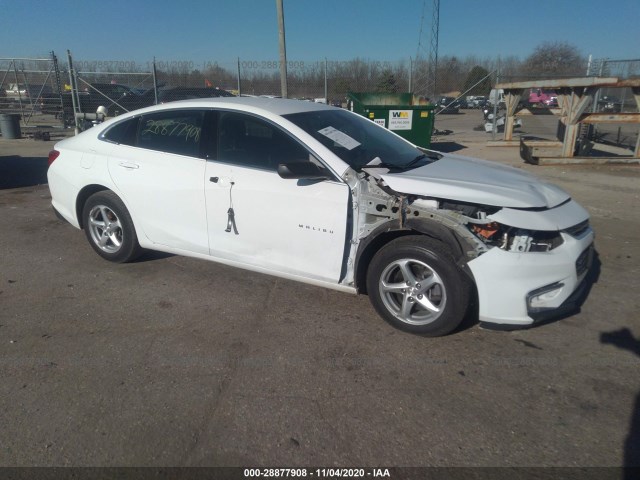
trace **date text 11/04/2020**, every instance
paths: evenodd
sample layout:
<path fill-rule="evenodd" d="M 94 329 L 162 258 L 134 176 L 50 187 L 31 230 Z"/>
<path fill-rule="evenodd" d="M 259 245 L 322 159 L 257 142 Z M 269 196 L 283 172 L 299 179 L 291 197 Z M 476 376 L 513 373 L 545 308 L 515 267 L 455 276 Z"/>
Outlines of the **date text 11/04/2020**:
<path fill-rule="evenodd" d="M 388 468 L 305 468 L 251 468 L 249 469 L 244 469 L 243 474 L 245 478 L 258 478 L 289 477 L 293 478 L 300 477 L 335 478 L 391 478 L 391 474 Z"/>

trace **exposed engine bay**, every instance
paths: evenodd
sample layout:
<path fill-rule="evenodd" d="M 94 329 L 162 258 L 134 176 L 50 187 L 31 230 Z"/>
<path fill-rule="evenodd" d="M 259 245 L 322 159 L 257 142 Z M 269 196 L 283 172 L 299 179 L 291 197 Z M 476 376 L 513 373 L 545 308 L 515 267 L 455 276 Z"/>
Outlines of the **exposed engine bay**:
<path fill-rule="evenodd" d="M 479 205 L 451 200 L 395 192 L 386 183 L 378 171 L 363 171 L 349 176 L 347 180 L 352 189 L 353 198 L 358 200 L 353 206 L 358 231 L 352 243 L 358 243 L 387 223 L 395 225 L 389 229 L 410 229 L 419 222 L 429 224 L 437 223 L 450 230 L 466 247 L 465 252 L 467 261 L 474 259 L 493 248 L 516 253 L 539 252 L 549 252 L 563 244 L 563 233 L 576 236 L 589 229 L 588 219 L 583 220 L 566 228 L 560 228 L 553 222 L 538 221 L 530 222 L 536 226 L 545 226 L 556 227 L 542 230 L 522 227 L 529 218 L 544 216 L 547 209 L 517 209 L 487 205 Z M 519 212 L 518 221 L 513 221 L 514 225 L 505 224 L 502 219 L 513 220 Z M 557 207 L 561 209 L 571 201 Z"/>

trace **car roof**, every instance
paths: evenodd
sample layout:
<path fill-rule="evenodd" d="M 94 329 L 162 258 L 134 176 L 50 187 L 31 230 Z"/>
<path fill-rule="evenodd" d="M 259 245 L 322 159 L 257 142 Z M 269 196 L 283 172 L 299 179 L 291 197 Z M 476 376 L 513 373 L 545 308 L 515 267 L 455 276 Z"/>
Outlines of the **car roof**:
<path fill-rule="evenodd" d="M 265 113 L 269 113 L 277 115 L 283 115 L 313 111 L 332 110 L 336 108 L 328 105 L 292 99 L 287 99 L 256 97 L 215 97 L 213 98 L 202 98 L 177 101 L 151 107 L 144 110 L 148 111 L 161 110 L 172 108 L 195 108 L 210 107 L 240 109 L 246 108 L 252 110 L 260 110 Z"/>

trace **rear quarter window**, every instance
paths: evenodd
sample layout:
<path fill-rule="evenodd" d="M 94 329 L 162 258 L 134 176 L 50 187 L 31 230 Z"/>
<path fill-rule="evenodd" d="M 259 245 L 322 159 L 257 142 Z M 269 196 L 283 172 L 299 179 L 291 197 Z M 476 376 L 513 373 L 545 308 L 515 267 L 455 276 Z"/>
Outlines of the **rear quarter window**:
<path fill-rule="evenodd" d="M 136 137 L 139 120 L 139 116 L 131 119 L 120 122 L 108 129 L 102 136 L 102 138 L 108 141 L 119 144 L 134 146 L 136 141 Z"/>

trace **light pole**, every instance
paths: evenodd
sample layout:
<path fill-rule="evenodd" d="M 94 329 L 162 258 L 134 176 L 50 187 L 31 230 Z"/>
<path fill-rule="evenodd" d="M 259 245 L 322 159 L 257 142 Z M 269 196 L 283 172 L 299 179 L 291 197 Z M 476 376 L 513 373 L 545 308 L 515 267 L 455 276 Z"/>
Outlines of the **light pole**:
<path fill-rule="evenodd" d="M 286 54 L 285 29 L 283 7 L 283 0 L 276 0 L 277 14 L 278 18 L 279 34 L 280 67 L 281 87 L 281 94 L 282 98 L 288 98 L 287 83 L 287 65 Z"/>

